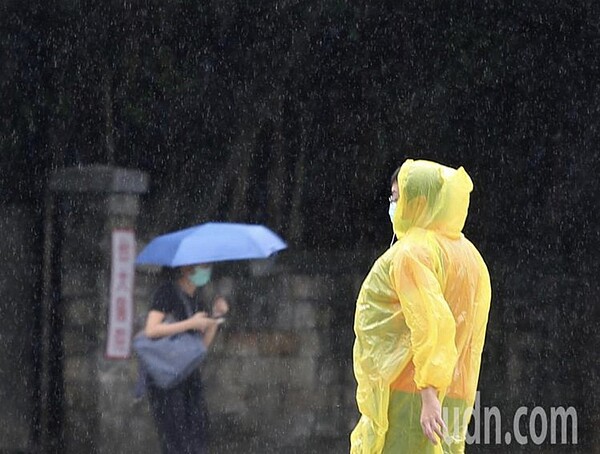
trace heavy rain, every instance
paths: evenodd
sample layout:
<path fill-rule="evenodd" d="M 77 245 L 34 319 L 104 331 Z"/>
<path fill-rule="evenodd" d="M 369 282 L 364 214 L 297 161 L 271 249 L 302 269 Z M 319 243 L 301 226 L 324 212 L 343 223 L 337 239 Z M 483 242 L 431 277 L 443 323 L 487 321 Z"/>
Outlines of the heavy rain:
<path fill-rule="evenodd" d="M 474 408 L 466 434 L 458 434 L 468 453 L 600 453 L 599 365 L 597 252 L 600 248 L 597 208 L 600 130 L 600 3 L 590 0 L 427 2 L 170 0 L 86 2 L 78 0 L 4 1 L 0 5 L 0 187 L 4 211 L 0 221 L 0 316 L 0 453 L 133 453 L 192 452 L 166 445 L 166 432 L 181 440 L 202 427 L 193 452 L 332 454 L 351 452 L 351 435 L 364 411 L 357 403 L 355 311 L 360 288 L 375 261 L 390 248 L 390 176 L 406 159 L 423 159 L 466 171 L 474 183 L 463 233 L 478 249 L 489 270 L 492 296 Z M 202 331 L 207 348 L 186 398 L 200 404 L 184 415 L 161 404 L 153 385 L 141 386 L 145 376 L 131 341 L 141 331 L 156 336 L 153 318 L 170 313 L 158 290 L 165 274 L 191 285 L 196 323 L 180 331 Z M 251 256 L 239 253 L 184 262 L 135 263 L 135 259 L 157 236 L 212 222 L 264 225 L 286 244 Z M 213 263 L 209 272 L 201 272 L 195 263 Z"/>

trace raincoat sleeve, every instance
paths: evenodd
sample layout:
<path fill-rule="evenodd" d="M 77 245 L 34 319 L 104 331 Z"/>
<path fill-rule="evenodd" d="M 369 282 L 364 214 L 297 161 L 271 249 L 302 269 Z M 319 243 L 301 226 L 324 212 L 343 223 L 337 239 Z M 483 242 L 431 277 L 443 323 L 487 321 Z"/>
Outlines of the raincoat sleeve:
<path fill-rule="evenodd" d="M 456 327 L 454 317 L 444 297 L 440 283 L 442 274 L 440 259 L 424 245 L 411 246 L 406 245 L 398 254 L 391 269 L 391 278 L 399 299 L 410 333 L 411 347 L 415 372 L 415 382 L 418 389 L 433 387 L 443 394 L 451 383 L 458 356 L 455 340 Z"/>

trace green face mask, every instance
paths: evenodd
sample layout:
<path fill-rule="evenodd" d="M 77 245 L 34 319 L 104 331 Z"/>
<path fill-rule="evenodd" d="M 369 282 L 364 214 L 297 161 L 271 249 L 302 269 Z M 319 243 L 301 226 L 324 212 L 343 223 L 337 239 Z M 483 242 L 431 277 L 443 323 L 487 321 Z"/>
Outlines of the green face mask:
<path fill-rule="evenodd" d="M 196 267 L 193 273 L 189 275 L 189 280 L 197 287 L 201 287 L 208 283 L 211 277 L 212 268 L 208 267 L 209 268 L 203 267 Z"/>

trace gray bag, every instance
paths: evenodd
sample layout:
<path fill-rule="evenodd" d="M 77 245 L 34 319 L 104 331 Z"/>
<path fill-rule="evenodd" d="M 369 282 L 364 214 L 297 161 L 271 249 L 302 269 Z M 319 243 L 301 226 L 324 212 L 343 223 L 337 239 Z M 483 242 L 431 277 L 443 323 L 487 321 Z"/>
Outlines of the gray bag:
<path fill-rule="evenodd" d="M 203 342 L 201 334 L 186 332 L 154 339 L 148 338 L 142 331 L 133 338 L 133 348 L 137 355 L 142 370 L 150 379 L 152 383 L 158 387 L 165 389 L 173 388 L 185 380 L 192 372 L 198 368 L 206 355 L 206 348 Z M 187 311 L 188 318 L 192 316 L 192 312 L 185 299 L 180 297 Z"/>

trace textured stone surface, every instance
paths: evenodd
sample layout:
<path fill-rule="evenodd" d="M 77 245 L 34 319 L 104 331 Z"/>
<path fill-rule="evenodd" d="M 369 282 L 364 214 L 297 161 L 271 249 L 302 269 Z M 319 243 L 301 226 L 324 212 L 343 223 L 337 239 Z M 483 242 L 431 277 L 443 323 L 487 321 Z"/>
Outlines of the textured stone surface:
<path fill-rule="evenodd" d="M 139 405 L 134 401 L 132 392 L 136 377 L 135 363 L 124 360 L 117 361 L 104 358 L 106 334 L 110 271 L 111 233 L 113 228 L 134 228 L 138 207 L 137 195 L 111 194 L 115 192 L 143 192 L 148 184 L 142 172 L 98 166 L 84 169 L 66 169 L 56 173 L 52 188 L 61 192 L 59 202 L 64 216 L 60 218 L 63 234 L 61 290 L 63 324 L 62 333 L 64 356 L 63 364 L 65 453 L 95 452 L 100 453 L 128 452 L 131 448 L 131 428 L 139 424 Z M 150 443 L 155 442 L 151 434 L 140 441 L 138 449 L 143 449 L 147 439 Z"/>
<path fill-rule="evenodd" d="M 94 166 L 65 168 L 59 170 L 54 173 L 50 181 L 50 186 L 53 191 L 60 192 L 76 193 L 80 192 L 103 193 L 129 193 L 138 194 L 145 193 L 148 189 L 149 180 L 147 174 L 139 170 L 116 168 L 111 166 L 99 165 Z"/>
<path fill-rule="evenodd" d="M 35 214 L 22 206 L 3 206 L 0 218 L 0 255 L 4 264 L 0 267 L 0 318 L 2 322 L 0 334 L 0 452 L 7 450 L 26 450 L 30 444 L 33 413 L 33 403 L 30 398 L 34 393 L 32 351 L 34 340 L 32 327 L 34 323 L 32 301 L 36 270 L 35 261 L 30 245 L 33 240 L 31 225 Z"/>
<path fill-rule="evenodd" d="M 269 271 L 254 276 L 232 265 L 219 265 L 215 279 L 206 289 L 206 298 L 217 293 L 227 295 L 233 308 L 203 367 L 214 438 L 214 453 L 343 453 L 348 451 L 348 435 L 357 419 L 351 361 L 353 308 L 358 288 L 368 267 L 366 258 L 353 269 L 336 270 L 335 263 L 347 263 L 340 252 L 310 274 L 301 264 L 311 261 L 305 252 L 297 264 L 294 257 L 280 259 Z M 580 320 L 593 318 L 598 306 L 591 303 L 599 287 L 589 275 L 563 274 L 571 269 L 565 264 L 540 263 L 535 266 L 489 258 L 494 294 L 480 383 L 483 405 L 500 407 L 507 420 L 519 406 L 576 406 L 579 417 L 581 446 L 594 446 L 598 413 L 593 409 L 595 383 L 599 383 L 595 354 L 599 343 L 590 328 L 582 327 Z M 136 360 L 108 361 L 103 358 L 105 324 L 106 272 L 105 252 L 107 233 L 113 224 L 103 210 L 86 207 L 82 197 L 69 204 L 70 217 L 65 219 L 66 239 L 63 269 L 64 360 L 65 452 L 158 452 L 156 436 L 145 399 L 135 400 L 131 393 L 136 377 Z M 28 311 L 32 309 L 21 303 L 20 295 L 31 276 L 27 238 L 29 214 L 15 210 L 4 213 L 3 230 L 16 236 L 4 235 L 0 243 L 7 257 L 15 257 L 14 267 L 0 268 L 1 285 L 7 298 L 0 302 L 0 307 L 7 322 L 0 334 L 0 374 L 4 384 L 0 386 L 0 421 L 15 420 L 15 425 L 0 424 L 0 448 L 27 449 L 31 424 L 30 376 Z M 138 326 L 143 323 L 151 293 L 158 282 L 157 269 L 143 268 L 136 273 L 135 301 Z M 513 445 L 494 447 L 494 452 L 526 452 Z M 564 446 L 542 446 L 540 452 L 563 454 Z M 80 246 L 92 236 L 98 239 L 98 245 Z M 486 452 L 487 446 L 472 446 L 470 452 Z M 102 197 L 90 198 L 105 207 Z M 86 218 L 77 221 L 77 212 Z M 87 217 L 98 216 L 94 222 Z"/>

